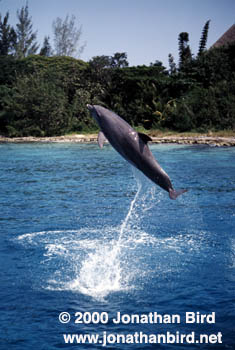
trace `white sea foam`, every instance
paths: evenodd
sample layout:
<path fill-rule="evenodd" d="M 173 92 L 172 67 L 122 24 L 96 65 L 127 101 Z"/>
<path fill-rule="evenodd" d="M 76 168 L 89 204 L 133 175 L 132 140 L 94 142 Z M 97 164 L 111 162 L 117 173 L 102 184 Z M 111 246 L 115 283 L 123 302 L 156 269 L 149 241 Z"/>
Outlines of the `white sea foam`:
<path fill-rule="evenodd" d="M 95 251 L 89 254 L 83 262 L 77 278 L 73 281 L 66 285 L 73 290 L 78 290 L 83 293 L 95 297 L 102 298 L 106 296 L 113 291 L 119 291 L 125 289 L 125 285 L 122 279 L 122 268 L 120 264 L 120 260 L 117 254 L 117 247 L 112 245 L 109 246 L 104 244 L 99 245 Z"/>
<path fill-rule="evenodd" d="M 203 249 L 207 249 L 208 245 L 205 232 L 196 232 L 178 234 L 174 236 L 160 237 L 151 235 L 139 229 L 132 229 L 130 223 L 124 228 L 122 223 L 123 234 L 121 240 L 119 236 L 121 227 L 106 227 L 102 230 L 85 228 L 80 230 L 69 231 L 52 231 L 27 234 L 20 236 L 19 240 L 20 244 L 37 246 L 42 252 L 41 264 L 43 269 L 47 272 L 45 275 L 46 280 L 42 283 L 45 288 L 51 290 L 68 290 L 90 296 L 97 299 L 102 299 L 106 297 L 111 293 L 116 292 L 127 291 L 137 287 L 136 280 L 146 281 L 153 274 L 160 276 L 164 271 L 165 274 L 177 271 L 178 267 L 177 265 L 181 258 L 180 256 L 186 252 L 196 254 Z M 149 248 L 153 254 L 151 258 L 148 262 L 149 254 Z"/>

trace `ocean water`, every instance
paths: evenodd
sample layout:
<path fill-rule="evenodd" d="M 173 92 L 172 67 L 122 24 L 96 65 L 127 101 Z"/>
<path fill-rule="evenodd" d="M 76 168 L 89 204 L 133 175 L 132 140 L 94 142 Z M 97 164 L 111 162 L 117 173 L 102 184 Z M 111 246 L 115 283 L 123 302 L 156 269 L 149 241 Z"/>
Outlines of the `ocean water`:
<path fill-rule="evenodd" d="M 171 178 L 175 188 L 188 188 L 189 191 L 174 201 L 170 200 L 167 193 L 152 183 L 125 161 L 107 144 L 101 151 L 96 144 L 39 143 L 35 144 L 0 144 L 0 341 L 0 349 L 24 350 L 85 349 L 235 349 L 235 148 L 217 148 L 205 146 L 170 145 L 152 145 L 150 149 Z M 119 312 L 123 317 L 120 323 L 114 322 Z M 142 315 L 142 321 L 132 318 L 133 314 Z M 159 317 L 153 321 L 151 314 Z"/>

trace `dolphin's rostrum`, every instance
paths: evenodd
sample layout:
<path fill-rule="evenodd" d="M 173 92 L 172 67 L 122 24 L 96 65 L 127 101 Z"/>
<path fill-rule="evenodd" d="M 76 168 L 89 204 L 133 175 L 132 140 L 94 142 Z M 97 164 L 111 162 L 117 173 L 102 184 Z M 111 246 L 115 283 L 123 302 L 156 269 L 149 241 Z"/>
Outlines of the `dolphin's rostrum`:
<path fill-rule="evenodd" d="M 113 112 L 103 107 L 96 105 L 87 105 L 92 115 L 99 125 L 101 130 L 98 135 L 98 143 L 101 149 L 106 138 L 116 151 L 120 153 L 125 159 L 142 172 L 155 183 L 168 192 L 171 199 L 176 199 L 181 194 L 187 191 L 186 189 L 174 190 L 169 177 L 166 173 L 160 166 L 151 152 L 147 144 L 152 139 L 147 135 L 136 132 L 130 125 L 119 116 Z"/>

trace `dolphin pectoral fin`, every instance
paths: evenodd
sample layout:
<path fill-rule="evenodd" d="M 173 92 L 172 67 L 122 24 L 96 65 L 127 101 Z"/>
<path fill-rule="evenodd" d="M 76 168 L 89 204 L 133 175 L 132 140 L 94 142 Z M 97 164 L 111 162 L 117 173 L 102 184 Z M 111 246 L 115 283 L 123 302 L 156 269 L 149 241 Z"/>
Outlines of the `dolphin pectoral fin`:
<path fill-rule="evenodd" d="M 188 191 L 187 189 L 182 189 L 178 190 L 170 189 L 169 192 L 169 196 L 170 198 L 175 200 L 178 196 Z"/>
<path fill-rule="evenodd" d="M 106 139 L 106 138 L 102 131 L 100 131 L 98 135 L 98 144 L 100 148 L 103 148 L 104 143 Z"/>
<path fill-rule="evenodd" d="M 138 132 L 138 135 L 141 140 L 146 144 L 148 143 L 146 142 L 152 141 L 151 137 L 143 133 Z"/>

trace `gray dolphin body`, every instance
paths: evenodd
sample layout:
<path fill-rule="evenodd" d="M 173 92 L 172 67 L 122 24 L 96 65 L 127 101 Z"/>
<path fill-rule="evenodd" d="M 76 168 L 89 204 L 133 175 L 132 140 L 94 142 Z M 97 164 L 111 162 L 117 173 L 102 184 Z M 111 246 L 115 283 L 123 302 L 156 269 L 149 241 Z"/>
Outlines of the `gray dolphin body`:
<path fill-rule="evenodd" d="M 116 151 L 120 153 L 125 159 L 142 172 L 151 180 L 169 193 L 170 199 L 176 199 L 181 194 L 187 191 L 185 188 L 177 191 L 173 189 L 173 187 L 169 177 L 165 171 L 161 167 L 156 160 L 150 150 L 147 144 L 151 139 L 150 137 L 144 134 L 136 132 L 130 125 L 119 116 L 113 112 L 103 107 L 96 105 L 87 105 L 88 108 L 92 115 L 99 125 L 101 130 L 98 136 L 98 143 L 101 149 L 106 138 Z"/>

